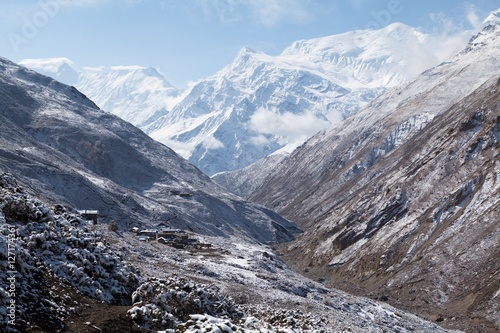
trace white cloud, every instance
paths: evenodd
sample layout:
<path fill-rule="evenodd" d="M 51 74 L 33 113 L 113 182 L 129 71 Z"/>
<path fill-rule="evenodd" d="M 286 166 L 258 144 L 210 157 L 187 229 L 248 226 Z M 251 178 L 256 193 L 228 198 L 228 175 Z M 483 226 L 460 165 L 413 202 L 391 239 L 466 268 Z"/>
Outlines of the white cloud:
<path fill-rule="evenodd" d="M 195 144 L 191 143 L 187 143 L 169 139 L 167 134 L 163 134 L 161 133 L 155 132 L 150 135 L 156 140 L 162 143 L 173 150 L 182 157 L 186 159 L 189 159 L 193 152 L 195 148 Z"/>
<path fill-rule="evenodd" d="M 299 24 L 311 19 L 308 7 L 308 1 L 298 0 L 198 0 L 197 2 L 202 8 L 206 16 L 215 13 L 219 19 L 223 24 L 231 24 L 239 21 L 246 17 L 254 19 L 262 25 L 267 27 L 271 27 L 285 21 Z"/>
<path fill-rule="evenodd" d="M 434 29 L 434 33 L 438 33 L 447 35 L 459 32 L 464 30 L 464 27 L 460 24 L 456 23 L 453 19 L 447 16 L 443 13 L 430 13 L 429 16 L 431 20 L 435 25 Z"/>
<path fill-rule="evenodd" d="M 482 25 L 482 21 L 477 15 L 475 7 L 472 5 L 468 8 L 467 12 L 466 17 L 471 26 L 476 30 L 480 28 Z"/>
<path fill-rule="evenodd" d="M 250 138 L 250 140 L 251 142 L 257 145 L 263 146 L 269 144 L 270 142 L 270 141 L 265 135 L 261 134 L 258 135 Z"/>
<path fill-rule="evenodd" d="M 245 0 L 246 5 L 250 8 L 253 14 L 264 26 L 271 27 L 283 21 L 286 21 L 296 23 L 304 23 L 312 17 L 307 9 L 307 1 L 293 0 Z"/>
<path fill-rule="evenodd" d="M 311 136 L 330 125 L 330 123 L 313 115 L 312 113 L 295 114 L 288 112 L 281 114 L 276 113 L 270 110 L 261 108 L 254 113 L 250 118 L 249 127 L 255 132 L 261 134 L 275 135 L 281 137 L 280 144 L 286 144 L 292 142 L 303 140 Z M 258 140 L 259 136 L 254 138 Z"/>
<path fill-rule="evenodd" d="M 203 147 L 205 147 L 207 149 L 216 149 L 223 148 L 224 146 L 224 144 L 213 136 L 210 136 L 203 141 Z"/>

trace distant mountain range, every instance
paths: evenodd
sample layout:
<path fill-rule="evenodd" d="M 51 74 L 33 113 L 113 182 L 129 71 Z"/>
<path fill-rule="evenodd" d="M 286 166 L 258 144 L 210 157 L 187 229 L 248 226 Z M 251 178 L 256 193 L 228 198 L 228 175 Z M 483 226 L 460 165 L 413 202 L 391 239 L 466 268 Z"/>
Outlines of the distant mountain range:
<path fill-rule="evenodd" d="M 234 173 L 223 173 L 226 184 L 235 185 L 246 200 L 229 192 L 175 152 L 116 115 L 104 111 L 76 89 L 0 57 L 0 242 L 6 247 L 16 233 L 16 283 L 14 288 L 21 326 L 8 327 L 10 333 L 31 330 L 98 330 L 148 331 L 190 327 L 207 332 L 217 328 L 271 330 L 320 327 L 320 331 L 401 332 L 445 332 L 440 326 L 470 332 L 497 332 L 500 328 L 500 227 L 500 9 L 488 16 L 483 28 L 447 60 L 421 53 L 439 40 L 396 23 L 378 31 L 362 31 L 295 43 L 276 58 L 245 48 L 232 65 L 180 94 L 156 71 L 136 66 L 78 70 L 68 59 L 30 61 L 48 73 L 87 86 L 105 100 L 123 103 L 117 110 L 145 103 L 146 113 L 124 112 L 142 122 L 143 130 L 182 151 L 209 175 L 223 168 L 236 168 L 262 155 L 263 159 Z M 133 226 L 147 227 L 167 226 L 184 230 L 211 243 L 185 251 L 154 242 L 143 242 L 125 230 Z M 118 232 L 84 223 L 76 209 L 99 209 L 101 221 L 118 223 Z M 304 135 L 332 123 L 297 147 Z M 1 287 L 0 303 L 7 303 L 11 294 Z M 415 314 L 432 323 L 389 307 L 385 302 Z M 337 288 L 366 297 L 356 297 L 327 288 Z M 7 281 L 12 274 L 2 270 L 0 277 Z M 415 63 L 412 56 L 429 63 Z M 4 323 L 8 311 L 0 311 Z M 176 327 L 167 320 L 183 322 Z"/>
<path fill-rule="evenodd" d="M 234 61 L 211 77 L 201 80 L 180 95 L 156 69 L 137 67 L 84 68 L 80 70 L 68 59 L 24 60 L 21 64 L 74 86 L 83 92 L 101 108 L 117 115 L 137 126 L 157 140 L 168 145 L 208 175 L 242 168 L 280 149 L 291 151 L 310 136 L 356 112 L 387 89 L 409 81 L 424 70 L 440 63 L 465 46 L 470 33 L 445 38 L 423 33 L 405 25 L 396 23 L 379 30 L 360 30 L 337 35 L 295 42 L 278 56 L 272 56 L 247 48 L 242 49 Z"/>
<path fill-rule="evenodd" d="M 175 103 L 175 99 L 180 92 L 175 88 L 156 69 L 149 67 L 132 66 L 86 67 L 80 69 L 70 60 L 66 58 L 51 58 L 49 59 L 27 59 L 20 62 L 20 64 L 57 80 L 63 83 L 74 86 L 84 93 L 102 109 L 117 115 L 140 128 L 148 125 L 164 114 L 168 113 Z"/>
<path fill-rule="evenodd" d="M 0 320 L 3 331 L 11 333 L 27 332 L 90 331 L 115 332 L 189 331 L 212 332 L 219 330 L 240 332 L 311 331 L 361 330 L 374 333 L 385 330 L 396 330 L 404 333 L 417 332 L 445 333 L 445 329 L 380 302 L 329 289 L 292 271 L 273 251 L 277 243 L 292 240 L 300 231 L 295 225 L 262 206 L 243 200 L 218 186 L 195 167 L 129 123 L 112 114 L 103 111 L 76 89 L 0 58 L 0 243 L 7 251 L 0 254 L 3 261 L 0 279 L 9 283 L 0 287 Z M 129 227 L 178 228 L 189 234 L 190 246 L 180 249 L 152 240 L 143 242 Z M 90 225 L 79 212 L 80 208 L 98 210 L 98 225 Z"/>

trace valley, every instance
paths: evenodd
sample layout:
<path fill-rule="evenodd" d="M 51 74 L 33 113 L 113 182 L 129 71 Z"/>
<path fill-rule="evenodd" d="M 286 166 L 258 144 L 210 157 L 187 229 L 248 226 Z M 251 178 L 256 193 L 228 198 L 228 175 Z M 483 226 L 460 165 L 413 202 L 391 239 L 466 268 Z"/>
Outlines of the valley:
<path fill-rule="evenodd" d="M 0 57 L 0 244 L 9 251 L 0 253 L 0 281 L 17 281 L 0 287 L 0 318 L 4 332 L 387 332 L 498 332 L 500 328 L 500 225 L 500 11 L 493 12 L 463 48 L 440 58 L 426 51 L 437 40 L 403 24 L 296 42 L 276 57 L 244 47 L 235 61 L 213 76 L 198 82 L 185 92 L 176 91 L 157 70 L 136 66 L 77 69 L 70 59 L 28 60 L 24 64 L 51 76 L 44 75 Z M 429 67 L 407 65 L 408 53 L 398 42 L 414 45 Z M 90 99 L 78 89 L 84 88 L 96 94 Z M 70 80 L 77 88 L 58 81 Z M 293 125 L 303 125 L 300 134 Z"/>

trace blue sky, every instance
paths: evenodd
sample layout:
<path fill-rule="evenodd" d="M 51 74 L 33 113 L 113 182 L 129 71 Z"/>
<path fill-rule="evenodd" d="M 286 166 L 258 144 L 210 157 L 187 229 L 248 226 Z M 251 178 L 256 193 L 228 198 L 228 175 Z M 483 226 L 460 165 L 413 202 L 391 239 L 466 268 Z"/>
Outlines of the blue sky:
<path fill-rule="evenodd" d="M 181 88 L 189 82 L 211 75 L 232 61 L 241 48 L 247 46 L 269 54 L 278 54 L 294 41 L 336 34 L 356 29 L 381 28 L 389 23 L 400 22 L 429 31 L 445 34 L 473 28 L 493 10 L 500 8 L 500 0 L 460 1 L 454 0 L 218 0 L 0 0 L 0 55 L 15 61 L 28 58 L 67 57 L 80 66 L 123 65 L 137 65 L 158 67 L 172 83 Z"/>

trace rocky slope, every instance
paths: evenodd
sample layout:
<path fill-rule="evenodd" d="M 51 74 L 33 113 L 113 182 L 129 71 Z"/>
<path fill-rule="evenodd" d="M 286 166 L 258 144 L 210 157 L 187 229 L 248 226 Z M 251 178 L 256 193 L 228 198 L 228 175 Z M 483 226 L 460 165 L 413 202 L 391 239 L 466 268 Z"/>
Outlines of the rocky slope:
<path fill-rule="evenodd" d="M 391 303 L 432 319 L 443 321 L 445 326 L 462 328 L 469 332 L 495 332 L 499 330 L 500 292 L 499 275 L 500 238 L 498 214 L 499 206 L 500 140 L 500 24 L 490 24 L 471 40 L 467 48 L 451 60 L 425 72 L 407 86 L 392 90 L 371 103 L 367 108 L 327 131 L 318 134 L 298 149 L 277 168 L 251 198 L 272 208 L 297 223 L 306 230 L 304 235 L 284 249 L 290 262 L 311 276 L 328 280 L 332 285 L 386 299 Z"/>
<path fill-rule="evenodd" d="M 288 332 L 380 332 L 385 331 L 446 333 L 444 329 L 380 302 L 353 296 L 326 288 L 295 273 L 265 245 L 248 243 L 240 238 L 203 237 L 200 241 L 210 242 L 215 246 L 204 250 L 192 248 L 181 250 L 155 242 L 141 242 L 129 232 L 113 232 L 103 225 L 88 225 L 79 214 L 70 211 L 60 204 L 50 207 L 32 192 L 22 187 L 12 175 L 2 174 L 0 178 L 0 244 L 9 251 L 0 251 L 0 277 L 5 283 L 0 284 L 0 326 L 3 332 L 103 332 L 107 333 L 130 332 Z"/>
<path fill-rule="evenodd" d="M 237 234 L 263 242 L 290 239 L 298 229 L 292 224 L 265 208 L 246 202 L 219 187 L 197 169 L 181 158 L 170 149 L 152 139 L 138 129 L 114 115 L 100 110 L 95 104 L 75 89 L 0 58 L 0 172 L 8 172 L 16 176 L 22 184 L 34 189 L 50 200 L 63 203 L 77 209 L 99 209 L 103 221 L 115 220 L 121 227 L 136 225 L 152 226 L 162 223 L 200 233 L 224 236 Z"/>
<path fill-rule="evenodd" d="M 222 172 L 216 174 L 211 177 L 211 179 L 220 185 L 243 198 L 248 198 L 255 190 L 261 186 L 266 178 L 289 154 L 289 152 L 278 151 L 253 163 L 248 166 L 238 170 Z"/>

